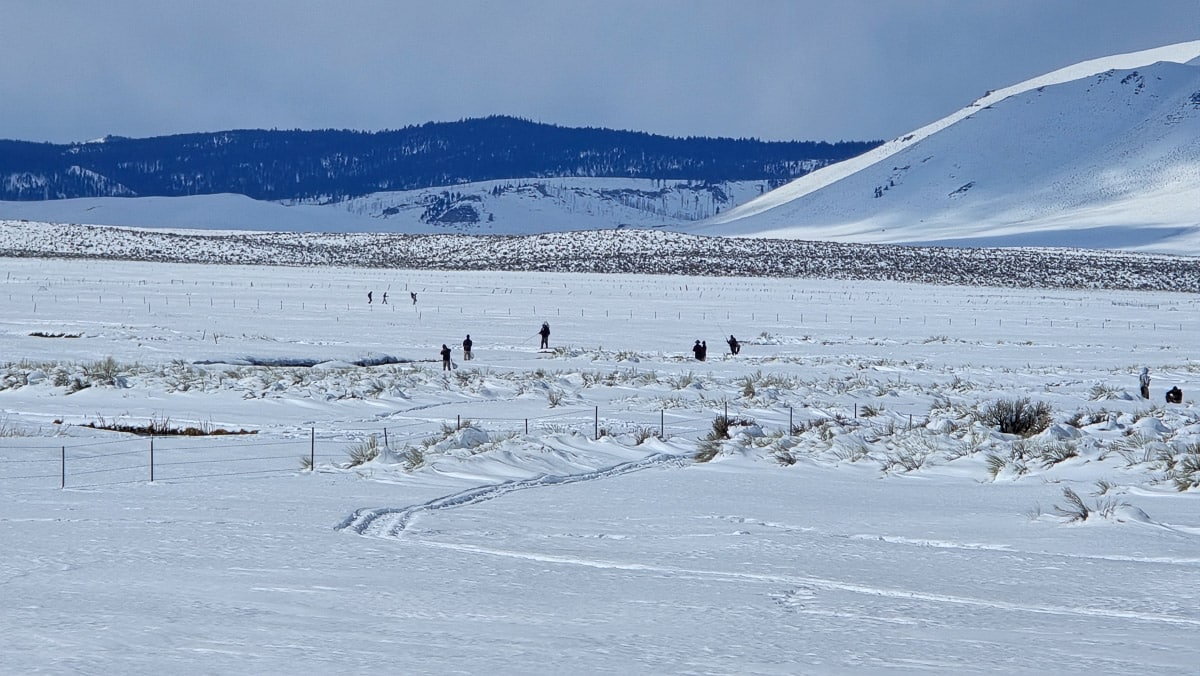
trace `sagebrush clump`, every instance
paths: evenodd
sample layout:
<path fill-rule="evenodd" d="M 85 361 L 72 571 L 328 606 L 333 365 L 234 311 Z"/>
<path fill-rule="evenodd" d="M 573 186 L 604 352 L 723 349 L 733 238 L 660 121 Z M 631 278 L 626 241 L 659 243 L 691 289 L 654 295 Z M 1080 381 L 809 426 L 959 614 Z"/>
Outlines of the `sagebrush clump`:
<path fill-rule="evenodd" d="M 1044 402 L 1033 402 L 1028 398 L 1020 399 L 1002 399 L 984 407 L 978 414 L 979 422 L 998 428 L 1000 432 L 1025 437 L 1037 434 L 1048 428 L 1052 421 L 1052 407 Z"/>

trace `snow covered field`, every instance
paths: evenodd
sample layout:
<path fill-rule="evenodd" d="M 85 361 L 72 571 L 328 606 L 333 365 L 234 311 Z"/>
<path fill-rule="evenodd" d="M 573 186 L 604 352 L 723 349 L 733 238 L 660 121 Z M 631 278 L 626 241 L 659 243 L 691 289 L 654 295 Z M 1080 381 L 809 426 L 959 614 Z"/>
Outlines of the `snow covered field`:
<path fill-rule="evenodd" d="M 1200 478 L 1198 295 L 1181 293 L 972 288 L 859 281 L 270 267 L 5 258 L 0 285 L 0 663 L 8 673 L 843 673 L 847 672 L 1180 673 L 1200 664 L 1200 489 L 1177 490 Z M 1000 433 L 985 421 L 993 404 L 1025 398 L 1050 406 L 1052 425 L 1029 439 Z M 95 429 L 88 424 L 252 431 L 256 434 L 155 438 Z M 1151 401 L 1137 398 L 1137 372 L 1146 365 L 1153 376 Z M 535 331 L 550 321 L 552 354 L 539 354 Z M 442 343 L 452 346 L 457 369 L 444 373 L 437 359 Z M 744 343 L 741 355 L 725 355 L 723 340 L 733 333 Z M 730 440 L 706 440 L 727 412 Z M 477 359 L 463 362 L 460 342 L 470 332 Z M 710 359 L 696 363 L 689 348 L 706 339 Z M 1165 406 L 1162 393 L 1177 384 L 1184 403 Z M 357 465 L 351 456 L 373 448 L 378 457 Z"/>

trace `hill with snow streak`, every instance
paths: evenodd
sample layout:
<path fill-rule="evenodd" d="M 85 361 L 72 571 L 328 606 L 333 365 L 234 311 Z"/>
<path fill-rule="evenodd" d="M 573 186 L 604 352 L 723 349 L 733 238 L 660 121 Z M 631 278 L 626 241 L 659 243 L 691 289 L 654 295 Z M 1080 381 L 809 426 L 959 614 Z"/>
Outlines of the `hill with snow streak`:
<path fill-rule="evenodd" d="M 862 155 L 806 175 L 766 195 L 686 229 L 697 234 L 885 243 L 969 246 L 1047 246 L 1126 249 L 1200 256 L 1200 40 L 1080 63 L 985 95 L 964 109 Z"/>
<path fill-rule="evenodd" d="M 708 182 L 618 178 L 563 177 L 495 180 L 401 191 L 380 192 L 326 204 L 256 200 L 242 194 L 137 197 L 98 197 L 37 201 L 0 201 L 0 219 L 149 228 L 291 232 L 378 232 L 416 234 L 452 233 L 494 235 L 515 235 L 628 227 L 679 227 L 709 217 L 768 192 L 773 184 L 765 180 Z"/>

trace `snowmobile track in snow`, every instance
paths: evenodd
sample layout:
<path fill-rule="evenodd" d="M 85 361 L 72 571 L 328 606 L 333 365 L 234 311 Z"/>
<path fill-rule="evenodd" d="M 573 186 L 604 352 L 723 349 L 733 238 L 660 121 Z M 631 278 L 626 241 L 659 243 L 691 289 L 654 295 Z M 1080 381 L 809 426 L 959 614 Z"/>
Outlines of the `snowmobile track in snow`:
<path fill-rule="evenodd" d="M 544 475 L 475 487 L 417 505 L 395 508 L 360 509 L 339 524 L 335 530 L 348 530 L 367 537 L 399 537 L 414 517 L 427 512 L 476 504 L 521 490 L 604 479 L 656 467 L 681 467 L 690 464 L 690 459 L 681 456 L 668 454 L 656 454 L 644 458 L 588 472 L 565 475 Z"/>

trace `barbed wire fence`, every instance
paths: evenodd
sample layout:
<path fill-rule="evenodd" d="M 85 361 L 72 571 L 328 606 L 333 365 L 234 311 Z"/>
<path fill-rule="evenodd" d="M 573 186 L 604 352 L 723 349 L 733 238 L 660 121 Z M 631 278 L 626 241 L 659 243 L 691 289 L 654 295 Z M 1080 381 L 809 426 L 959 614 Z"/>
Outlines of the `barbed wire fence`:
<path fill-rule="evenodd" d="M 477 416 L 466 413 L 448 417 L 393 418 L 378 425 L 329 429 L 297 428 L 262 439 L 255 434 L 183 435 L 140 435 L 112 432 L 122 438 L 107 440 L 62 439 L 69 427 L 56 437 L 21 437 L 11 429 L 8 436 L 0 437 L 0 495 L 7 487 L 79 489 L 149 483 L 297 474 L 323 467 L 343 469 L 350 467 L 348 449 L 370 440 L 393 455 L 434 445 L 469 426 L 482 430 L 493 440 L 533 435 L 570 434 L 594 440 L 625 435 L 662 438 L 683 437 L 700 439 L 711 430 L 715 417 L 724 415 L 727 419 L 751 420 L 763 427 L 782 427 L 789 432 L 795 431 L 798 411 L 808 420 L 850 415 L 857 419 L 866 410 L 828 411 L 808 406 L 771 409 L 745 409 L 725 403 L 705 408 L 666 408 L 644 413 L 628 411 L 603 414 L 599 405 L 522 418 Z M 890 404 L 887 411 L 896 425 L 922 424 L 927 408 L 912 403 L 913 412 L 903 413 L 904 404 Z M 760 421 L 746 412 L 767 413 Z"/>

